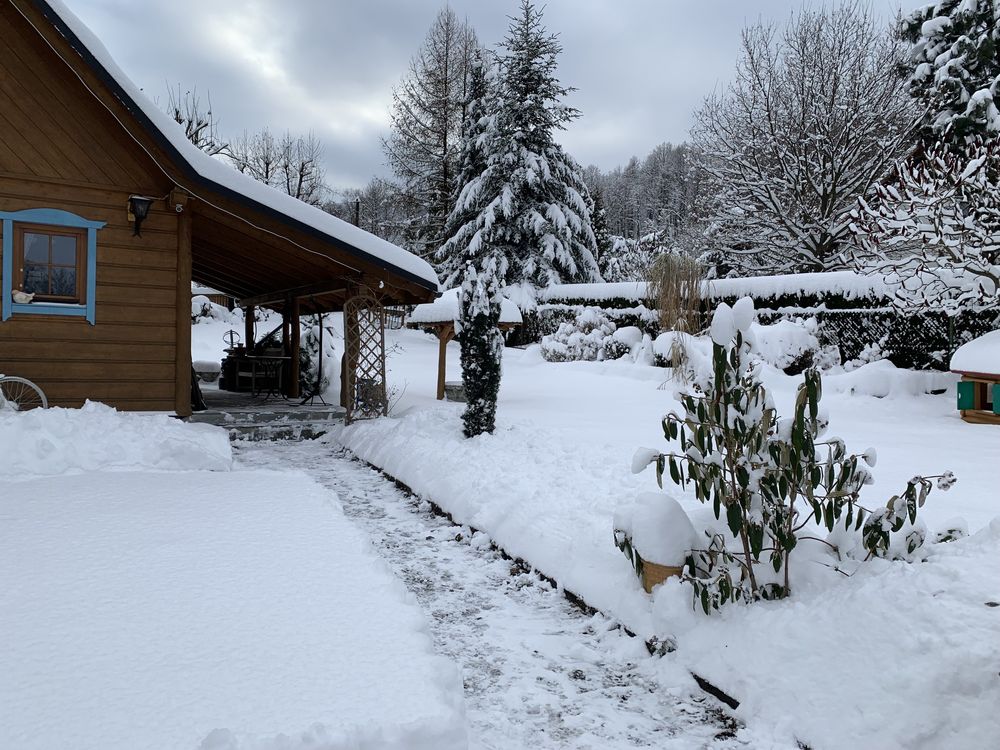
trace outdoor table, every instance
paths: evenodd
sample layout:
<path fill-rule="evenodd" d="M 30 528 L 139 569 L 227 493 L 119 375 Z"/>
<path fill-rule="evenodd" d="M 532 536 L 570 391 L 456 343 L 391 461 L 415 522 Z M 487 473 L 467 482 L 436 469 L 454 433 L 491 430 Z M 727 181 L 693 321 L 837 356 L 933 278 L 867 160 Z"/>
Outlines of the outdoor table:
<path fill-rule="evenodd" d="M 281 389 L 281 376 L 284 362 L 292 360 L 290 356 L 274 355 L 252 355 L 244 358 L 251 362 L 252 372 L 252 380 L 251 391 L 253 396 L 263 395 L 265 399 L 273 397 L 287 398 Z M 261 377 L 262 383 L 258 388 L 258 373 Z"/>

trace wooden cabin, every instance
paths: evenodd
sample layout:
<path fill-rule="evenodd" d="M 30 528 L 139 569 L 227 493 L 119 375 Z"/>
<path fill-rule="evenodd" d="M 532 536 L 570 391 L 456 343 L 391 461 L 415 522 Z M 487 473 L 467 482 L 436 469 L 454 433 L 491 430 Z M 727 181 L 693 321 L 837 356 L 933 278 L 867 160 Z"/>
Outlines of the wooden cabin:
<path fill-rule="evenodd" d="M 964 420 L 971 423 L 984 424 L 1000 424 L 1000 331 L 993 331 L 969 342 L 960 347 L 952 357 L 950 368 L 955 373 L 961 375 L 961 380 L 957 385 L 957 406 Z"/>
<path fill-rule="evenodd" d="M 369 290 L 387 304 L 419 304 L 435 297 L 438 279 L 427 263 L 357 228 L 246 177 L 187 143 L 180 128 L 131 83 L 85 26 L 63 6 L 41 0 L 0 0 L 0 261 L 0 373 L 27 377 L 42 386 L 52 405 L 79 406 L 86 399 L 102 401 L 122 409 L 167 411 L 183 416 L 191 413 L 191 282 L 207 285 L 249 307 L 268 306 L 288 317 L 296 354 L 299 314 L 341 309 L 348 297 Z"/>

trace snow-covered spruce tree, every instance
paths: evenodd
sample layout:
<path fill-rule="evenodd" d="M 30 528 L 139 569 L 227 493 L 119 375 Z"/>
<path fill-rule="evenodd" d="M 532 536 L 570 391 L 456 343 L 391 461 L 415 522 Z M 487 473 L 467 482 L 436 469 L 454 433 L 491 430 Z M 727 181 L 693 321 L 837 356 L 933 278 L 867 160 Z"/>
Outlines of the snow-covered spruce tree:
<path fill-rule="evenodd" d="M 909 148 L 910 131 L 917 116 L 914 100 L 906 94 L 906 76 L 899 72 L 903 54 L 897 39 L 860 0 L 851 0 L 839 5 L 799 9 L 782 29 L 760 23 L 743 31 L 743 48 L 734 81 L 724 90 L 710 96 L 696 114 L 692 135 L 702 176 L 698 212 L 727 265 L 744 274 L 826 271 L 845 267 L 844 250 L 850 238 L 847 219 L 858 198 Z"/>
<path fill-rule="evenodd" d="M 460 318 L 458 331 L 461 349 L 461 362 L 467 406 L 463 414 L 464 434 L 468 437 L 493 432 L 501 377 L 501 364 L 504 342 L 499 327 L 501 295 L 495 259 L 486 259 L 480 271 L 471 264 L 467 267 L 460 292 Z"/>
<path fill-rule="evenodd" d="M 490 66 L 487 52 L 479 49 L 473 57 L 461 136 L 455 193 L 444 231 L 445 240 L 434 256 L 446 289 L 461 283 L 469 263 L 478 261 L 492 253 L 487 244 L 488 235 L 480 225 L 480 218 L 488 200 L 482 190 L 484 183 L 483 177 L 488 169 L 488 158 L 495 132 L 494 126 L 495 74 Z M 501 258 L 498 271 L 502 279 L 506 271 Z"/>
<path fill-rule="evenodd" d="M 895 181 L 876 186 L 875 195 L 858 201 L 852 229 L 857 234 L 859 262 L 867 270 L 881 273 L 899 282 L 894 298 L 904 310 L 937 311 L 953 316 L 969 310 L 996 310 L 1000 304 L 1000 139 L 969 136 L 965 145 L 950 144 L 947 132 L 942 139 L 898 164 Z"/>
<path fill-rule="evenodd" d="M 861 545 L 869 556 L 883 556 L 889 548 L 890 534 L 901 531 L 907 519 L 913 524 L 935 478 L 940 489 L 949 489 L 955 478 L 949 473 L 936 477 L 913 477 L 901 495 L 890 498 L 885 507 L 872 512 L 860 505 L 860 491 L 872 478 L 865 465 L 875 465 L 874 450 L 849 455 L 842 439 L 824 436 L 829 421 L 820 409 L 822 386 L 819 371 L 810 367 L 799 386 L 792 420 L 781 422 L 753 361 L 750 325 L 754 316 L 752 302 L 746 297 L 731 308 L 724 304 L 715 311 L 710 330 L 713 343 L 712 377 L 704 390 L 697 388 L 681 395 L 683 414 L 672 412 L 663 420 L 664 437 L 679 444 L 680 451 L 654 455 L 658 484 L 666 476 L 682 488 L 692 484 L 697 499 L 711 504 L 717 520 L 724 518 L 737 548 L 731 550 L 722 534 L 709 535 L 707 548 L 694 551 L 694 569 L 684 576 L 706 614 L 729 602 L 786 597 L 790 594 L 790 553 L 804 540 L 829 541 L 814 535 L 823 529 L 832 533 L 837 526 L 861 535 Z M 911 553 L 924 539 L 915 534 L 906 540 Z"/>
<path fill-rule="evenodd" d="M 560 45 L 542 26 L 541 14 L 530 0 L 522 0 L 519 16 L 512 18 L 507 36 L 501 44 L 498 76 L 480 137 L 486 164 L 481 173 L 463 186 L 455 211 L 477 208 L 474 217 L 448 238 L 439 255 L 450 278 L 462 264 L 453 258 L 470 244 L 485 243 L 504 260 L 496 264 L 502 285 L 544 286 L 562 282 L 598 281 L 599 276 L 594 255 L 596 247 L 591 221 L 592 202 L 579 166 L 554 139 L 555 132 L 577 117 L 578 112 L 561 102 L 569 90 L 555 76 Z"/>
<path fill-rule="evenodd" d="M 902 36 L 912 45 L 907 62 L 912 71 L 910 90 L 925 108 L 922 124 L 925 136 L 933 140 L 942 137 L 960 146 L 968 136 L 1000 132 L 1000 115 L 996 101 L 1000 77 L 1000 7 L 995 0 L 940 0 L 912 12 L 901 24 Z"/>

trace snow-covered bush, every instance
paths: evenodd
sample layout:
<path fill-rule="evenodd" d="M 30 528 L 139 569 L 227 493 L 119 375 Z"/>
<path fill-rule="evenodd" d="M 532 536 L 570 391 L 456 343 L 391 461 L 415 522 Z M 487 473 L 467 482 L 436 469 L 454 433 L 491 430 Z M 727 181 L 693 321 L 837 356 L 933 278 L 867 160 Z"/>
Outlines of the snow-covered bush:
<path fill-rule="evenodd" d="M 210 301 L 208 297 L 203 295 L 192 296 L 191 309 L 192 324 L 196 324 L 201 321 L 217 320 L 227 323 L 234 323 L 234 313 L 230 311 L 225 307 L 217 304 Z"/>
<path fill-rule="evenodd" d="M 616 360 L 633 354 L 641 346 L 644 336 L 642 330 L 634 326 L 626 326 L 615 330 L 612 335 L 604 339 L 603 348 L 603 360 Z"/>
<path fill-rule="evenodd" d="M 815 319 L 796 318 L 779 320 L 769 325 L 754 324 L 751 328 L 755 344 L 754 353 L 767 363 L 791 375 L 799 374 L 814 363 L 817 354 L 821 348 L 817 333 L 817 325 Z"/>
<path fill-rule="evenodd" d="M 723 303 L 716 311 L 710 329 L 713 347 L 711 377 L 706 387 L 694 386 L 681 395 L 684 413 L 671 412 L 663 421 L 664 435 L 681 450 L 649 456 L 648 464 L 634 463 L 634 472 L 655 461 L 658 484 L 662 485 L 664 475 L 681 487 L 693 486 L 696 497 L 703 503 L 711 503 L 717 520 L 724 517 L 732 538 L 710 533 L 707 548 L 695 551 L 695 571 L 685 576 L 706 614 L 728 602 L 778 598 L 790 594 L 789 562 L 792 550 L 819 527 L 831 532 L 838 526 L 861 535 L 861 544 L 870 556 L 884 556 L 891 545 L 890 535 L 901 531 L 908 520 L 911 528 L 935 478 L 945 490 L 955 481 L 951 473 L 935 477 L 914 477 L 900 496 L 893 496 L 883 508 L 872 511 L 860 505 L 861 488 L 872 481 L 867 467 L 875 464 L 874 450 L 852 455 L 839 437 L 824 437 L 829 419 L 819 410 L 823 386 L 818 369 L 808 368 L 798 389 L 792 419 L 780 421 L 771 397 L 758 376 L 749 335 L 754 315 L 752 300 L 743 297 L 731 308 Z M 904 544 L 911 554 L 925 539 L 918 533 L 908 533 Z"/>
<path fill-rule="evenodd" d="M 603 358 L 605 339 L 616 331 L 616 327 L 603 312 L 596 308 L 586 308 L 576 316 L 573 323 L 562 323 L 555 334 L 543 337 L 541 344 L 542 354 L 545 359 L 552 362 L 561 362 L 577 360 L 597 360 Z"/>

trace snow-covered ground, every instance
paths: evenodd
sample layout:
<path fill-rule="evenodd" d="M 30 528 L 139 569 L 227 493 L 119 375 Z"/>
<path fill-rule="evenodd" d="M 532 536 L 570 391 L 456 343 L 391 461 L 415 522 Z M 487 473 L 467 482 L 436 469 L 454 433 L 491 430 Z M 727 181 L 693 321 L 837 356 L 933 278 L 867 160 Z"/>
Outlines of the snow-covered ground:
<path fill-rule="evenodd" d="M 477 750 L 518 750 L 532 748 L 589 748 L 597 750 L 644 747 L 681 750 L 742 748 L 755 746 L 713 700 L 702 694 L 681 667 L 665 670 L 663 663 L 650 658 L 642 642 L 625 634 L 606 616 L 585 614 L 535 572 L 504 558 L 488 545 L 485 538 L 434 514 L 428 504 L 401 492 L 378 473 L 333 446 L 310 442 L 302 443 L 245 443 L 238 450 L 238 461 L 250 467 L 302 468 L 339 496 L 346 514 L 369 534 L 376 548 L 415 596 L 428 617 L 437 650 L 459 664 L 464 681 L 470 748 Z"/>
<path fill-rule="evenodd" d="M 178 439 L 186 436 L 190 447 L 219 447 L 205 433 L 218 432 L 226 453 L 217 459 L 228 469 L 231 458 L 224 431 L 161 419 L 92 409 L 7 416 L 0 424 L 0 436 L 19 438 L 30 446 L 19 454 L 55 457 L 54 476 L 38 476 L 41 461 L 31 464 L 31 477 L 14 461 L 0 466 L 0 747 L 22 750 L 141 748 L 172 750 L 336 750 L 465 748 L 466 743 L 461 681 L 453 664 L 434 653 L 425 618 L 407 591 L 372 550 L 365 533 L 345 517 L 336 496 L 302 474 L 285 471 L 156 471 L 178 458 Z M 114 456 L 123 450 L 130 472 Z M 73 463 L 74 449 L 87 459 Z"/>
<path fill-rule="evenodd" d="M 921 514 L 932 531 L 949 528 L 959 516 L 973 532 L 971 538 L 932 547 L 926 563 L 877 562 L 838 571 L 823 550 L 803 550 L 791 600 L 734 608 L 710 618 L 692 611 L 690 594 L 674 582 L 645 595 L 626 560 L 611 542 L 614 508 L 657 486 L 651 472 L 633 476 L 628 469 L 638 447 L 665 448 L 660 418 L 677 406 L 663 369 L 622 362 L 546 363 L 535 350 L 506 350 L 497 434 L 469 440 L 461 438 L 460 406 L 433 401 L 436 340 L 414 331 L 391 334 L 390 381 L 404 393 L 391 419 L 346 427 L 333 438 L 450 512 L 459 523 L 468 524 L 642 635 L 675 636 L 680 648 L 662 664 L 692 668 L 744 702 L 738 713 L 762 744 L 797 739 L 813 747 L 910 748 L 978 748 L 1000 744 L 1000 718 L 992 709 L 1000 700 L 1000 609 L 986 604 L 1000 600 L 1000 543 L 995 468 L 1000 458 L 1000 435 L 991 427 L 965 424 L 955 410 L 954 387 L 937 396 L 922 391 L 951 383 L 947 377 L 900 372 L 882 363 L 825 378 L 823 402 L 831 417 L 831 430 L 855 450 L 877 448 L 876 482 L 862 496 L 870 506 L 881 504 L 916 474 L 953 470 L 960 480 L 949 493 L 933 492 Z M 764 375 L 782 413 L 788 413 L 798 380 L 768 368 Z M 710 525 L 711 513 L 688 494 L 673 491 L 698 524 Z M 450 348 L 448 379 L 460 378 L 457 345 Z"/>

